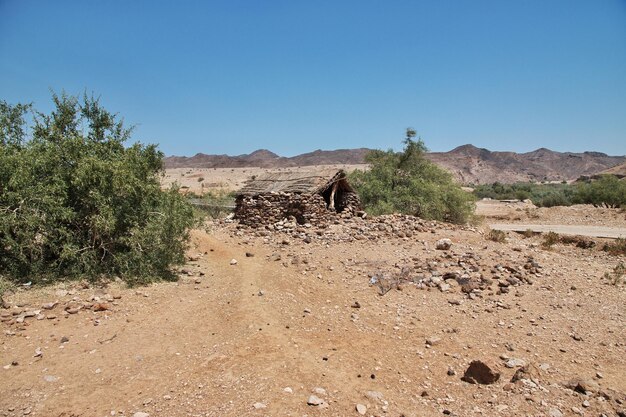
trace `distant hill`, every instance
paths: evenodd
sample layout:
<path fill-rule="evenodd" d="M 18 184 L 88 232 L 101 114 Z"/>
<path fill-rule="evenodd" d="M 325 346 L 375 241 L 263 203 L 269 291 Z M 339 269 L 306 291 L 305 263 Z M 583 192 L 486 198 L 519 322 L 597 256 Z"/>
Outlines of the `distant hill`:
<path fill-rule="evenodd" d="M 364 148 L 357 149 L 342 149 L 330 151 L 319 150 L 291 157 L 281 157 L 270 151 L 263 149 L 255 151 L 249 154 L 235 156 L 219 155 L 211 155 L 199 153 L 191 157 L 170 156 L 165 158 L 165 162 L 166 168 L 224 168 L 247 167 L 277 168 L 318 165 L 347 164 L 363 164 L 365 156 L 370 149 Z"/>
<path fill-rule="evenodd" d="M 551 181 L 574 180 L 584 175 L 591 175 L 626 162 L 626 156 L 611 156 L 598 152 L 573 153 L 569 152 L 557 152 L 545 148 L 541 148 L 531 152 L 523 153 L 490 151 L 470 145 L 464 145 L 447 152 L 428 153 L 429 159 L 453 173 L 460 182 L 465 183 L 483 184 L 498 181 L 504 183 L 535 181 Z"/>
<path fill-rule="evenodd" d="M 543 148 L 526 153 L 492 151 L 467 144 L 446 152 L 428 152 L 427 157 L 435 163 L 451 172 L 461 182 L 467 184 L 483 184 L 498 181 L 504 183 L 535 181 L 551 181 L 574 180 L 582 176 L 592 175 L 626 163 L 626 156 L 611 156 L 598 152 L 573 153 L 569 152 L 558 152 Z M 282 157 L 268 150 L 262 149 L 251 153 L 236 156 L 220 155 L 211 155 L 199 153 L 191 157 L 172 156 L 165 158 L 166 168 L 224 168 L 247 167 L 280 168 L 303 166 L 338 164 L 365 164 L 365 156 L 370 149 L 364 148 L 327 151 L 319 150 L 291 157 Z"/>

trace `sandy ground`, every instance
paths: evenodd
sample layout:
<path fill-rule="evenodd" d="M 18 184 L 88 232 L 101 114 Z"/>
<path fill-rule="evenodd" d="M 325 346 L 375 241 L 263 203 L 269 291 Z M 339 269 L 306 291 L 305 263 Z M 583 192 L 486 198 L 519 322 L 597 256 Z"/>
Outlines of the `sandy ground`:
<path fill-rule="evenodd" d="M 342 169 L 348 172 L 358 169 L 366 169 L 367 165 L 323 165 L 315 167 L 300 167 L 271 169 L 254 167 L 238 168 L 183 168 L 167 169 L 162 179 L 162 184 L 163 188 L 168 188 L 173 184 L 178 184 L 183 190 L 187 190 L 196 194 L 203 194 L 209 192 L 230 192 L 241 188 L 245 182 L 254 176 L 258 176 L 269 171 L 306 171 L 318 168 L 331 168 Z"/>
<path fill-rule="evenodd" d="M 575 205 L 568 207 L 562 207 L 538 208 L 531 203 L 517 202 L 502 202 L 494 200 L 479 200 L 476 205 L 476 214 L 483 216 L 491 223 L 511 223 L 545 225 L 565 225 L 596 226 L 619 228 L 626 228 L 626 210 L 596 207 L 589 205 Z"/>
<path fill-rule="evenodd" d="M 511 232 L 502 244 L 485 239 L 484 230 L 437 225 L 407 237 L 402 234 L 362 240 L 355 238 L 363 224 L 358 222 L 330 227 L 309 243 L 280 233 L 262 236 L 232 224 L 213 224 L 194 232 L 189 261 L 177 282 L 132 289 L 117 283 L 83 288 L 75 284 L 50 288 L 21 290 L 6 299 L 12 307 L 1 312 L 14 318 L 34 310 L 40 317 L 26 317 L 22 324 L 12 320 L 0 322 L 0 416 L 132 416 L 139 411 L 153 416 L 357 416 L 356 405 L 366 406 L 365 415 L 380 416 L 615 416 L 626 408 L 626 371 L 626 285 L 613 285 L 603 275 L 625 260 L 623 256 L 610 256 L 600 250 L 557 244 L 550 250 L 541 249 L 541 236 L 527 238 Z M 469 297 L 458 288 L 421 288 L 409 282 L 382 295 L 370 281 L 373 275 L 397 273 L 403 268 L 441 273 L 460 270 L 494 279 L 510 270 L 523 272 L 530 256 L 540 267 L 529 282 L 501 293 L 496 282 Z M 474 385 L 460 380 L 470 361 L 483 359 L 502 375 L 493 385 Z M 512 385 L 511 378 L 523 363 L 535 365 L 536 375 Z M 573 391 L 564 384 L 576 376 L 587 380 L 588 395 Z M 450 238 L 453 246 L 448 250 L 435 250 L 436 240 Z M 103 312 L 86 308 L 93 303 L 105 303 Z M 321 405 L 307 405 L 312 394 L 320 400 Z M 43 303 L 58 302 L 51 310 L 42 309 Z"/>

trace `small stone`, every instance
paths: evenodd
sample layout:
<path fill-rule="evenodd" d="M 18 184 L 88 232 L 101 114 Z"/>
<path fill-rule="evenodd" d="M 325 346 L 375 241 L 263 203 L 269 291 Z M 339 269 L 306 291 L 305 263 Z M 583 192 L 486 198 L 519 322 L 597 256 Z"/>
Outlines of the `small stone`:
<path fill-rule="evenodd" d="M 59 378 L 55 376 L 51 375 L 46 375 L 42 378 L 47 382 L 56 382 Z"/>
<path fill-rule="evenodd" d="M 440 344 L 441 340 L 441 338 L 437 337 L 430 337 L 426 339 L 426 344 L 430 346 L 435 346 Z"/>
<path fill-rule="evenodd" d="M 65 336 L 64 336 L 60 339 L 60 343 L 65 343 L 69 342 L 69 338 Z"/>
<path fill-rule="evenodd" d="M 282 390 L 285 392 L 291 394 L 293 393 L 293 391 L 291 387 L 286 387 Z"/>
<path fill-rule="evenodd" d="M 591 379 L 575 378 L 566 383 L 565 386 L 577 392 L 584 394 L 598 392 L 600 388 L 597 382 Z"/>
<path fill-rule="evenodd" d="M 258 402 L 253 404 L 253 408 L 257 409 L 263 409 L 267 407 L 264 403 Z"/>
<path fill-rule="evenodd" d="M 312 395 L 308 398 L 307 403 L 308 405 L 315 406 L 319 406 L 323 404 L 324 402 L 323 400 L 318 397 L 314 395 Z"/>
<path fill-rule="evenodd" d="M 533 380 L 538 381 L 540 376 L 540 369 L 535 366 L 531 364 L 523 366 L 517 370 L 511 379 L 511 383 L 514 383 L 518 381 L 524 380 Z"/>
<path fill-rule="evenodd" d="M 582 406 L 586 408 L 590 407 L 591 404 L 590 403 L 588 400 L 584 400 L 586 401 L 583 401 Z"/>
<path fill-rule="evenodd" d="M 250 252 L 246 252 L 245 255 L 247 257 L 254 257 L 254 254 Z"/>
<path fill-rule="evenodd" d="M 449 376 L 453 376 L 456 375 L 456 371 L 451 367 L 449 367 L 447 371 L 447 375 Z"/>
<path fill-rule="evenodd" d="M 351 305 L 351 309 L 352 308 L 358 309 L 361 308 L 360 302 L 356 301 Z"/>
<path fill-rule="evenodd" d="M 461 379 L 466 382 L 473 384 L 492 384 L 498 381 L 500 377 L 500 373 L 493 370 L 492 368 L 482 361 L 478 360 L 472 361 Z"/>
<path fill-rule="evenodd" d="M 56 302 L 49 302 L 51 303 L 46 303 L 42 305 L 42 309 L 50 310 L 54 308 L 57 304 Z"/>
<path fill-rule="evenodd" d="M 361 415 L 365 415 L 367 412 L 367 408 L 365 405 L 358 403 L 360 404 L 356 404 L 356 411 Z"/>
<path fill-rule="evenodd" d="M 151 416 L 147 413 L 143 412 L 137 412 L 133 414 L 133 417 L 149 417 Z"/>
<path fill-rule="evenodd" d="M 40 357 L 44 354 L 43 353 L 41 349 L 42 348 L 37 348 L 35 351 L 34 357 Z"/>
<path fill-rule="evenodd" d="M 559 409 L 555 408 L 551 408 L 549 411 L 549 416 L 552 417 L 563 417 L 563 413 Z"/>
<path fill-rule="evenodd" d="M 231 265 L 235 265 L 239 262 L 235 259 L 231 259 L 230 264 Z"/>
<path fill-rule="evenodd" d="M 506 367 L 509 368 L 513 368 L 525 366 L 525 361 L 521 359 L 512 358 L 508 360 L 507 360 L 505 364 Z"/>
<path fill-rule="evenodd" d="M 166 395 L 163 396 L 163 399 L 166 400 L 171 400 L 172 398 L 171 396 L 166 394 Z"/>
<path fill-rule="evenodd" d="M 436 242 L 435 246 L 437 250 L 448 250 L 452 246 L 452 242 L 450 239 L 444 238 L 445 239 L 441 239 Z"/>
<path fill-rule="evenodd" d="M 317 388 L 314 388 L 313 392 L 318 395 L 326 395 L 326 391 L 325 389 L 320 387 L 315 387 Z"/>

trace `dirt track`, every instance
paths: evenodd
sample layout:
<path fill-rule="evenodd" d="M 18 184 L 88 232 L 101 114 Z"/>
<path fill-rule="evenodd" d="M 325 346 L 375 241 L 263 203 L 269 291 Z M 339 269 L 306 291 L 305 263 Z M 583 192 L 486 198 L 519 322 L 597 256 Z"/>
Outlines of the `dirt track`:
<path fill-rule="evenodd" d="M 573 235 L 592 237 L 617 239 L 618 238 L 626 238 L 626 229 L 622 228 L 595 226 L 548 224 L 550 225 L 538 224 L 529 224 L 517 223 L 513 224 L 497 223 L 490 223 L 489 228 L 497 230 L 522 232 L 529 230 L 540 233 L 553 232 L 558 234 Z"/>
<path fill-rule="evenodd" d="M 589 400 L 585 415 L 613 414 L 614 403 L 592 396 L 584 397 L 562 386 L 565 381 L 577 376 L 597 379 L 602 388 L 625 392 L 624 331 L 624 287 L 607 285 L 601 276 L 619 260 L 602 253 L 557 245 L 554 252 L 539 250 L 539 241 L 513 236 L 504 245 L 486 240 L 479 232 L 447 229 L 402 239 L 307 245 L 301 241 L 252 237 L 231 227 L 218 227 L 210 235 L 197 230 L 190 255 L 205 254 L 185 268 L 194 276 L 184 277 L 177 283 L 162 283 L 139 289 L 77 289 L 61 297 L 52 289 L 19 292 L 10 301 L 27 309 L 55 300 L 86 299 L 109 292 L 120 296 L 107 311 L 63 314 L 59 307 L 52 311 L 59 317 L 52 320 L 26 319 L 26 325 L 5 326 L 1 341 L 0 413 L 9 416 L 89 416 L 132 415 L 140 410 L 154 416 L 326 415 L 332 416 L 356 415 L 355 404 L 367 405 L 367 415 L 411 416 L 452 415 L 546 415 L 554 408 L 565 413 Z M 507 294 L 488 293 L 471 301 L 458 291 L 421 290 L 409 285 L 381 296 L 368 283 L 370 273 L 412 262 L 423 264 L 437 258 L 442 270 L 458 254 L 471 252 L 480 247 L 480 265 L 517 265 L 531 254 L 544 268 L 534 285 L 519 286 Z M 486 386 L 469 385 L 459 379 L 472 359 L 482 359 L 496 364 L 503 376 L 497 384 Z M 515 371 L 506 367 L 502 358 L 515 358 L 543 367 L 539 388 L 506 385 Z M 451 237 L 454 246 L 450 253 L 431 249 L 439 237 Z M 317 394 L 328 407 L 306 405 L 315 387 L 325 389 Z M 37 348 L 41 348 L 42 356 L 34 357 Z M 432 347 L 426 339 L 438 340 Z"/>

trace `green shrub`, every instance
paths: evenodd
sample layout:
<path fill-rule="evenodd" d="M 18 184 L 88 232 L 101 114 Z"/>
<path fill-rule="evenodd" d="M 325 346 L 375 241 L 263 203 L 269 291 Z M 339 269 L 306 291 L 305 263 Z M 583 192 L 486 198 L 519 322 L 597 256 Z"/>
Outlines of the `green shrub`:
<path fill-rule="evenodd" d="M 545 234 L 544 239 L 542 243 L 542 247 L 547 250 L 551 249 L 554 244 L 559 243 L 560 239 L 560 237 L 557 233 L 553 232 L 549 232 Z"/>
<path fill-rule="evenodd" d="M 374 215 L 385 214 L 396 212 L 415 215 L 427 219 L 432 219 L 456 223 L 464 223 L 468 221 L 474 209 L 474 199 L 471 194 L 463 191 L 448 172 L 440 168 L 425 158 L 426 147 L 421 140 L 414 141 L 415 131 L 408 129 L 403 152 L 397 153 L 391 150 L 385 151 L 377 150 L 370 152 L 365 158 L 370 167 L 368 171 L 355 170 L 351 175 L 350 179 L 361 199 L 367 212 Z"/>
<path fill-rule="evenodd" d="M 617 238 L 614 242 L 609 243 L 605 243 L 602 248 L 602 250 L 611 254 L 612 255 L 622 255 L 626 256 L 626 239 Z"/>
<path fill-rule="evenodd" d="M 477 198 L 490 198 L 500 200 L 515 199 L 522 200 L 528 198 L 539 207 L 568 206 L 575 204 L 592 204 L 598 206 L 604 205 L 611 207 L 626 207 L 626 181 L 620 180 L 615 175 L 605 175 L 596 180 L 584 183 L 572 184 L 563 183 L 557 184 L 545 184 L 525 183 L 503 184 L 496 182 L 492 184 L 480 185 L 476 187 L 473 192 Z"/>
<path fill-rule="evenodd" d="M 620 180 L 615 175 L 603 175 L 597 180 L 577 185 L 576 193 L 575 197 L 577 202 L 585 204 L 604 205 L 611 207 L 626 207 L 626 181 Z"/>
<path fill-rule="evenodd" d="M 487 235 L 487 239 L 496 242 L 500 243 L 504 243 L 506 240 L 506 233 L 501 230 L 491 229 Z"/>
<path fill-rule="evenodd" d="M 625 282 L 624 278 L 626 274 L 626 267 L 623 262 L 619 262 L 619 264 L 614 268 L 612 272 L 606 272 L 603 277 L 608 280 L 610 284 L 615 285 L 619 285 Z"/>
<path fill-rule="evenodd" d="M 1 100 L 0 109 L 0 273 L 15 281 L 55 280 L 64 277 L 85 276 L 95 278 L 102 274 L 117 274 L 131 283 L 145 282 L 158 277 L 167 277 L 170 265 L 184 261 L 184 251 L 193 220 L 191 207 L 175 189 L 165 192 L 161 191 L 158 176 L 162 169 L 163 154 L 153 145 L 134 144 L 128 147 L 123 146 L 132 133 L 116 117 L 101 107 L 98 100 L 86 96 L 81 100 L 75 97 L 53 94 L 55 109 L 49 114 L 35 113 L 30 136 L 26 134 L 25 116 L 28 108 L 22 105 L 12 106 Z"/>

